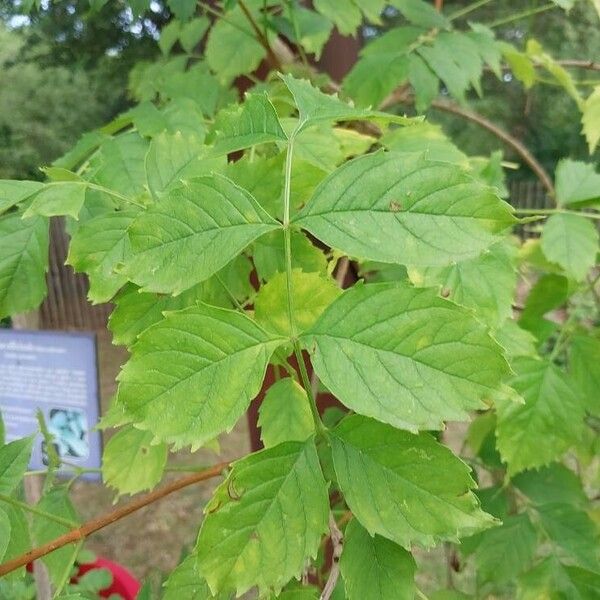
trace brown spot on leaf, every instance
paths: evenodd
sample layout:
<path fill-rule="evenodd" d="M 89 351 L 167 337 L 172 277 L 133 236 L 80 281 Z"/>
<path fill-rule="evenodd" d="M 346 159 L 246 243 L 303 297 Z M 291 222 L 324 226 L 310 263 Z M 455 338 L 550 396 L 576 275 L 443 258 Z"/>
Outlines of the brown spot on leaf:
<path fill-rule="evenodd" d="M 441 295 L 443 298 L 447 298 L 450 296 L 451 292 L 451 290 L 447 288 L 443 288 L 441 291 Z"/>
<path fill-rule="evenodd" d="M 389 204 L 389 208 L 391 212 L 398 212 L 402 210 L 402 206 L 399 202 L 395 201 L 391 201 Z"/>

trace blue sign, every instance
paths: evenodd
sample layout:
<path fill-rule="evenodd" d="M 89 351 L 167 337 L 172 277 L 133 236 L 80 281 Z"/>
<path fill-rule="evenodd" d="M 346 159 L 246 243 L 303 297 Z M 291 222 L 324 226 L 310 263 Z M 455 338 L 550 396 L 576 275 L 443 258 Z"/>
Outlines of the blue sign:
<path fill-rule="evenodd" d="M 73 470 L 69 466 L 97 468 L 101 466 L 101 437 L 98 431 L 93 430 L 99 419 L 99 404 L 98 373 L 95 336 L 91 334 L 0 329 L 0 409 L 5 427 L 7 441 L 27 436 L 39 430 L 36 414 L 38 409 L 42 411 L 58 455 L 64 463 L 60 471 L 66 473 Z M 44 469 L 49 464 L 44 439 L 39 434 L 34 445 L 30 466 L 32 470 Z"/>

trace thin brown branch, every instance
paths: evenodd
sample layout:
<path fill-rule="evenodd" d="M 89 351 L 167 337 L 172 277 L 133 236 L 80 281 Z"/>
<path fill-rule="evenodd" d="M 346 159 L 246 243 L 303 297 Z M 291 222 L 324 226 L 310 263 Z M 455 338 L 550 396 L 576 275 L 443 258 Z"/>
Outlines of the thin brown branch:
<path fill-rule="evenodd" d="M 95 518 L 47 543 L 33 549 L 0 565 L 0 577 L 5 575 L 66 545 L 83 540 L 92 534 L 109 525 L 114 523 L 138 510 L 155 502 L 174 492 L 196 483 L 219 476 L 230 465 L 226 461 L 204 470 L 181 478 L 165 486 L 132 501 L 110 512 Z"/>
<path fill-rule="evenodd" d="M 563 67 L 572 68 L 578 68 L 597 71 L 600 71 L 600 62 L 595 62 L 592 60 L 568 59 L 560 59 L 555 62 Z"/>
<path fill-rule="evenodd" d="M 277 70 L 281 70 L 281 64 L 278 57 L 275 54 L 269 43 L 268 38 L 260 28 L 250 11 L 243 0 L 238 0 L 238 4 L 252 28 L 257 40 L 263 47 L 267 53 L 267 56 L 272 68 Z"/>
<path fill-rule="evenodd" d="M 333 547 L 332 558 L 332 562 L 329 576 L 321 594 L 320 600 L 329 600 L 334 592 L 339 576 L 339 563 L 343 548 L 343 535 L 337 524 L 331 512 L 329 518 L 330 537 Z"/>
<path fill-rule="evenodd" d="M 524 144 L 504 130 L 483 116 L 471 110 L 466 109 L 454 103 L 443 100 L 434 100 L 431 105 L 435 109 L 453 114 L 459 116 L 476 124 L 490 132 L 514 150 L 532 170 L 542 183 L 551 197 L 555 197 L 555 192 L 553 183 L 550 177 L 544 168 L 524 145 Z"/>

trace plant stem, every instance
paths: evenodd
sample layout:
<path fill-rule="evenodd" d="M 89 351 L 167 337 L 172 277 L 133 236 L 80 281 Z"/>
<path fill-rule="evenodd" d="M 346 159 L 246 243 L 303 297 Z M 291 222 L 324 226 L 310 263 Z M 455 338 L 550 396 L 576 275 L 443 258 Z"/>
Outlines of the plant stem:
<path fill-rule="evenodd" d="M 594 213 L 577 211 L 565 209 L 558 208 L 552 209 L 523 209 L 515 208 L 514 212 L 517 214 L 528 215 L 541 215 L 564 214 L 572 214 L 581 216 L 593 219 L 600 219 L 600 213 Z"/>
<path fill-rule="evenodd" d="M 300 32 L 296 16 L 294 5 L 292 0 L 287 0 L 286 4 L 287 4 L 289 14 L 292 25 L 294 31 L 294 35 L 296 39 L 296 46 L 302 62 L 308 69 L 309 63 L 305 52 L 302 46 L 300 39 Z"/>
<path fill-rule="evenodd" d="M 503 25 L 537 14 L 553 9 L 558 8 L 558 5 L 552 2 L 545 5 L 538 7 L 525 10 L 502 19 L 499 19 L 490 23 L 486 25 L 491 28 L 496 27 Z"/>
<path fill-rule="evenodd" d="M 0 502 L 5 502 L 28 512 L 55 522 L 64 526 L 71 528 L 77 525 L 76 522 L 45 511 L 6 495 L 0 494 Z"/>
<path fill-rule="evenodd" d="M 266 52 L 267 56 L 272 68 L 279 70 L 281 69 L 281 63 L 273 51 L 269 43 L 268 37 L 262 32 L 248 8 L 243 0 L 238 0 L 238 4 L 249 23 L 255 35 L 257 41 L 262 45 Z"/>
<path fill-rule="evenodd" d="M 284 205 L 283 224 L 286 277 L 288 320 L 292 338 L 296 338 L 296 327 L 294 315 L 294 299 L 293 294 L 292 271 L 291 237 L 290 220 L 291 184 L 291 178 L 295 133 L 292 133 L 289 139 L 286 155 L 285 171 L 284 178 Z"/>
<path fill-rule="evenodd" d="M 422 600 L 429 600 L 429 599 L 419 588 L 415 588 L 416 595 Z"/>
<path fill-rule="evenodd" d="M 201 0 L 197 0 L 197 5 L 205 10 L 205 11 L 223 21 L 242 32 L 253 39 L 255 39 L 254 34 L 248 31 L 248 30 L 229 18 L 221 12 L 217 10 L 211 6 L 207 3 Z"/>
<path fill-rule="evenodd" d="M 340 572 L 339 563 L 343 548 L 343 535 L 336 522 L 334 517 L 330 512 L 329 519 L 330 537 L 333 549 L 332 556 L 332 563 L 329 575 L 319 600 L 329 600 L 331 597 L 336 587 Z"/>
<path fill-rule="evenodd" d="M 464 16 L 491 2 L 493 0 L 479 0 L 467 6 L 452 13 L 448 18 L 451 21 Z"/>
<path fill-rule="evenodd" d="M 306 367 L 299 342 L 295 339 L 293 343 L 294 353 L 299 367 L 302 384 L 307 394 L 316 432 L 320 435 L 326 435 L 327 430 L 322 421 L 319 414 L 316 399 L 313 393 L 313 389 L 311 383 Z"/>
<path fill-rule="evenodd" d="M 0 565 L 0 578 L 5 575 L 66 545 L 83 540 L 90 535 L 148 505 L 153 503 L 174 492 L 196 483 L 220 476 L 230 463 L 224 462 L 205 470 L 181 478 L 163 487 L 134 500 L 110 512 L 89 521 L 61 536 L 49 542 L 31 550 Z"/>
<path fill-rule="evenodd" d="M 291 231 L 290 226 L 291 182 L 294 143 L 296 134 L 294 131 L 289 138 L 286 157 L 284 187 L 284 205 L 283 224 L 285 255 L 287 301 L 289 328 L 295 356 L 297 360 L 302 383 L 307 395 L 317 434 L 324 434 L 326 429 L 320 418 L 310 379 L 308 375 L 301 348 L 297 338 L 297 331 L 295 319 L 292 273 Z"/>

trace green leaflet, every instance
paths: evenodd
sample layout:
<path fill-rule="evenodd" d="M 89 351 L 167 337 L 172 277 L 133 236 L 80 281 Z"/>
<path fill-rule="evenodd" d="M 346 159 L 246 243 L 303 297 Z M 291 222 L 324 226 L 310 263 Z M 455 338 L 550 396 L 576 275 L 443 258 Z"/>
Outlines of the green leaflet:
<path fill-rule="evenodd" d="M 271 587 L 276 593 L 293 577 L 299 577 L 307 559 L 316 555 L 321 537 L 327 530 L 328 508 L 327 486 L 322 474 L 313 438 L 303 443 L 289 442 L 251 455 L 235 463 L 229 476 L 217 489 L 213 498 L 206 508 L 206 515 L 199 534 L 196 550 L 200 571 L 204 573 L 213 592 L 235 591 L 239 596 L 255 585 L 263 595 Z"/>
<path fill-rule="evenodd" d="M 526 469 L 542 466 L 561 457 L 566 450 L 580 439 L 583 426 L 584 409 L 582 400 L 573 385 L 559 369 L 550 363 L 530 358 L 517 358 L 511 365 L 517 375 L 508 383 L 525 399 L 525 404 L 502 402 L 498 404 L 497 445 L 504 461 L 508 464 L 509 475 L 515 474 Z"/>
<path fill-rule="evenodd" d="M 560 463 L 554 463 L 546 467 L 520 473 L 512 479 L 512 483 L 537 506 L 542 506 L 546 504 L 561 503 L 570 504 L 577 508 L 585 507 L 588 501 L 579 479 L 575 473 Z"/>
<path fill-rule="evenodd" d="M 267 329 L 283 336 L 291 336 L 310 328 L 321 314 L 342 292 L 332 279 L 317 273 L 305 273 L 297 269 L 293 269 L 291 279 L 295 323 L 297 328 L 296 332 L 291 332 L 289 319 L 287 277 L 284 273 L 277 273 L 264 285 L 260 289 L 254 301 L 256 321 Z"/>
<path fill-rule="evenodd" d="M 593 91 L 584 102 L 582 114 L 582 130 L 588 142 L 590 154 L 594 152 L 600 140 L 600 86 L 596 86 Z"/>
<path fill-rule="evenodd" d="M 252 256 L 257 273 L 261 280 L 268 281 L 277 273 L 285 273 L 285 256 L 283 231 L 274 231 L 262 236 L 254 242 Z M 292 268 L 301 270 L 307 273 L 325 273 L 327 266 L 327 261 L 325 256 L 303 233 L 292 230 L 291 237 Z"/>
<path fill-rule="evenodd" d="M 544 227 L 541 238 L 541 247 L 547 259 L 561 266 L 567 274 L 578 281 L 584 280 L 588 272 L 595 264 L 598 251 L 599 235 L 596 227 L 587 217 L 564 213 L 551 215 Z"/>
<path fill-rule="evenodd" d="M 47 184 L 33 196 L 33 200 L 24 213 L 24 218 L 28 218 L 35 215 L 48 216 L 67 215 L 77 219 L 85 200 L 86 195 L 87 183 L 83 181 L 65 181 L 63 182 L 55 182 Z"/>
<path fill-rule="evenodd" d="M 542 528 L 553 543 L 570 558 L 574 559 L 579 566 L 595 571 L 600 570 L 599 533 L 596 523 L 590 518 L 586 512 L 569 504 L 550 503 L 552 504 L 545 504 L 537 509 Z"/>
<path fill-rule="evenodd" d="M 418 112 L 421 113 L 425 112 L 432 102 L 438 96 L 439 90 L 439 81 L 436 75 L 422 57 L 414 53 L 409 55 L 409 62 L 408 79 L 414 90 L 415 94 L 415 105 Z"/>
<path fill-rule="evenodd" d="M 395 7 L 403 14 L 406 19 L 416 25 L 427 28 L 447 28 L 449 24 L 446 18 L 430 4 L 420 0 L 391 0 L 390 4 Z"/>
<path fill-rule="evenodd" d="M 570 350 L 570 359 L 569 363 L 570 371 L 573 377 L 578 384 L 584 396 L 584 401 L 587 411 L 600 418 L 600 406 L 598 402 L 598 392 L 600 389 L 600 340 L 584 336 L 577 336 L 572 339 Z"/>
<path fill-rule="evenodd" d="M 128 227 L 140 211 L 129 209 L 127 210 L 106 212 L 87 221 L 78 228 L 72 237 L 67 258 L 67 263 L 73 266 L 76 271 L 86 273 L 90 280 L 90 288 L 87 297 L 94 303 L 108 302 L 122 286 L 127 282 L 127 278 L 122 274 L 116 272 L 116 268 L 126 259 L 130 247 L 128 233 Z"/>
<path fill-rule="evenodd" d="M 0 562 L 4 558 L 11 538 L 11 523 L 7 514 L 4 510 L 2 506 L 0 506 Z"/>
<path fill-rule="evenodd" d="M 402 54 L 385 53 L 363 56 L 354 66 L 343 82 L 344 90 L 356 101 L 359 106 L 377 106 L 402 82 L 408 78 L 409 59 Z"/>
<path fill-rule="evenodd" d="M 308 397 L 304 389 L 294 379 L 287 377 L 274 383 L 267 392 L 260 406 L 258 424 L 261 429 L 261 439 L 266 448 L 272 447 L 287 441 L 304 441 L 314 433 L 314 425 Z"/>
<path fill-rule="evenodd" d="M 471 491 L 475 484 L 470 475 L 470 469 L 447 448 L 425 433 L 415 435 L 355 414 L 344 419 L 331 434 L 334 465 L 340 489 L 354 515 L 371 535 L 378 534 L 408 549 L 414 544 L 428 548 L 443 540 L 457 541 L 459 537 L 467 536 L 494 525 L 494 519 L 480 509 L 476 498 Z"/>
<path fill-rule="evenodd" d="M 152 489 L 161 479 L 167 459 L 168 449 L 164 443 L 153 443 L 153 436 L 150 432 L 142 431 L 131 426 L 126 426 L 111 437 L 106 446 L 103 453 L 102 473 L 104 483 L 117 490 L 119 494 L 134 494 L 141 491 Z"/>
<path fill-rule="evenodd" d="M 270 356 L 283 340 L 268 334 L 246 316 L 234 311 L 199 305 L 181 311 L 169 313 L 164 319 L 143 332 L 132 348 L 132 356 L 119 375 L 118 399 L 137 427 L 151 432 L 159 439 L 179 447 L 190 445 L 198 447 L 211 440 L 221 432 L 230 430 L 259 391 Z"/>
<path fill-rule="evenodd" d="M 287 137 L 280 124 L 276 111 L 266 94 L 248 94 L 243 104 L 233 109 L 219 113 L 215 125 L 216 136 L 213 153 L 220 154 L 226 154 L 268 142 L 287 141 Z"/>
<path fill-rule="evenodd" d="M 44 511 L 74 522 L 78 521 L 77 516 L 68 495 L 67 487 L 56 488 L 45 494 L 37 504 L 37 508 Z M 57 585 L 63 576 L 67 566 L 75 561 L 76 555 L 76 545 L 72 543 L 65 546 L 46 555 L 42 559 L 48 570 L 52 582 Z M 34 515 L 31 529 L 32 537 L 37 545 L 41 545 L 54 539 L 68 532 L 71 528 L 38 515 Z"/>
<path fill-rule="evenodd" d="M 411 152 L 425 153 L 428 160 L 454 163 L 463 167 L 469 167 L 468 157 L 447 137 L 440 126 L 426 122 L 422 122 L 405 128 L 397 128 L 387 132 L 381 138 L 382 145 L 390 150 L 404 153 Z"/>
<path fill-rule="evenodd" d="M 506 242 L 501 242 L 493 246 L 480 256 L 445 267 L 432 267 L 421 269 L 409 268 L 409 275 L 412 282 L 421 287 L 440 286 L 442 294 L 458 304 L 473 309 L 481 319 L 491 326 L 496 326 L 510 318 L 517 280 L 517 273 L 514 262 L 515 249 Z"/>
<path fill-rule="evenodd" d="M 548 557 L 540 562 L 532 569 L 520 577 L 518 583 L 518 600 L 538 600 L 542 598 L 548 598 L 552 600 L 592 600 L 598 597 L 600 589 L 600 575 L 580 568 L 562 565 L 555 557 Z"/>
<path fill-rule="evenodd" d="M 254 71 L 266 55 L 266 51 L 256 38 L 243 12 L 238 6 L 226 13 L 227 20 L 219 19 L 209 33 L 206 45 L 205 55 L 208 65 L 217 75 L 221 83 L 229 83 L 236 76 Z"/>
<path fill-rule="evenodd" d="M 30 550 L 32 546 L 29 529 L 29 523 L 25 511 L 20 508 L 8 504 L 2 503 L 0 506 L 0 512 L 3 512 L 7 516 L 12 534 L 6 538 L 6 543 L 4 555 L 2 558 L 2 550 L 0 547 L 0 559 L 5 561 L 18 556 Z M 23 567 L 5 576 L 2 580 L 16 580 L 22 578 L 25 572 L 25 567 Z M 2 546 L 2 537 L 0 534 L 0 546 Z"/>
<path fill-rule="evenodd" d="M 330 36 L 333 28 L 333 24 L 329 18 L 320 15 L 314 11 L 305 8 L 300 5 L 290 5 L 285 17 L 275 17 L 273 20 L 278 30 L 294 43 L 299 42 L 303 47 L 306 53 L 310 54 L 314 54 L 316 60 L 319 60 L 323 48 Z M 297 36 L 293 21 L 294 20 L 297 27 Z"/>
<path fill-rule="evenodd" d="M 277 229 L 280 225 L 265 212 L 250 194 L 223 176 L 214 175 L 195 179 L 173 191 L 163 200 L 138 216 L 130 227 L 131 254 L 125 265 L 124 274 L 145 291 L 177 294 L 210 277 L 237 255 L 250 243 L 264 233 Z"/>
<path fill-rule="evenodd" d="M 507 319 L 499 328 L 494 331 L 494 337 L 500 345 L 505 351 L 505 355 L 510 359 L 520 356 L 525 356 L 536 357 L 538 354 L 536 346 L 537 342 L 535 337 L 528 331 L 521 328 L 517 322 L 512 319 Z"/>
<path fill-rule="evenodd" d="M 40 304 L 46 293 L 45 275 L 48 265 L 48 219 L 38 216 L 23 220 L 18 212 L 14 212 L 0 216 L 0 318 L 34 309 Z"/>
<path fill-rule="evenodd" d="M 361 12 L 356 3 L 351 0 L 314 0 L 314 8 L 321 14 L 332 21 L 342 35 L 354 35 L 362 20 Z"/>
<path fill-rule="evenodd" d="M 415 266 L 441 266 L 476 256 L 497 241 L 500 232 L 516 222 L 508 205 L 502 201 L 488 188 L 480 184 L 454 165 L 426 160 L 422 155 L 407 155 L 390 152 L 379 152 L 354 159 L 344 164 L 322 182 L 309 203 L 294 220 L 322 241 L 352 256 L 389 263 L 411 264 Z"/>
<path fill-rule="evenodd" d="M 294 133 L 298 134 L 306 128 L 319 123 L 378 119 L 393 123 L 406 124 L 410 123 L 413 119 L 382 112 L 357 108 L 342 101 L 335 95 L 329 95 L 312 86 L 306 79 L 296 79 L 290 75 L 280 75 L 282 79 L 292 94 L 299 113 L 299 123 Z"/>
<path fill-rule="evenodd" d="M 225 159 L 210 157 L 208 147 L 204 146 L 202 138 L 195 134 L 184 134 L 178 131 L 173 134 L 162 133 L 154 138 L 150 144 L 145 160 L 145 170 L 149 188 L 154 198 L 159 199 L 189 179 L 211 174 L 214 170 L 219 170 L 225 166 Z"/>
<path fill-rule="evenodd" d="M 556 171 L 556 194 L 557 202 L 563 206 L 584 206 L 590 203 L 600 202 L 600 173 L 596 172 L 595 165 L 568 159 L 564 159 L 559 161 Z"/>
<path fill-rule="evenodd" d="M 274 217 L 281 218 L 283 213 L 283 203 L 282 199 L 284 152 L 269 158 L 258 156 L 251 161 L 245 156 L 239 160 L 230 162 L 223 173 L 238 185 L 252 194 L 263 208 Z"/>
<path fill-rule="evenodd" d="M 143 193 L 146 182 L 146 177 L 144 167 L 144 161 L 148 148 L 148 141 L 135 132 L 129 132 L 110 139 L 102 143 L 98 152 L 90 161 L 93 182 L 118 192 L 130 198 L 135 198 Z"/>
<path fill-rule="evenodd" d="M 350 600 L 363 600 L 367 598 L 374 600 L 413 600 L 415 596 L 414 574 L 416 566 L 412 555 L 387 539 L 378 535 L 372 536 L 361 526 L 357 520 L 353 519 L 346 528 L 340 568 L 345 585 L 346 597 Z"/>
<path fill-rule="evenodd" d="M 219 594 L 215 596 L 211 593 L 205 578 L 201 576 L 198 570 L 196 557 L 193 554 L 186 557 L 171 573 L 163 585 L 165 590 L 161 600 L 230 600 L 230 594 Z"/>
<path fill-rule="evenodd" d="M 537 545 L 537 534 L 535 528 L 526 514 L 519 514 L 505 517 L 501 525 L 478 534 L 479 541 L 475 554 L 475 562 L 477 570 L 477 579 L 482 584 L 487 582 L 504 583 L 512 580 L 531 565 Z"/>
<path fill-rule="evenodd" d="M 312 354 L 314 368 L 322 381 L 345 405 L 357 412 L 414 432 L 420 429 L 442 429 L 444 420 L 466 420 L 469 410 L 483 406 L 481 400 L 490 396 L 509 370 L 500 348 L 470 312 L 437 296 L 435 289 L 415 289 L 405 284 L 382 283 L 355 286 L 346 292 L 327 309 L 313 327 L 302 336 L 302 342 Z"/>
<path fill-rule="evenodd" d="M 32 436 L 13 441 L 0 447 L 0 494 L 5 495 L 10 495 L 15 489 L 23 478 L 30 459 L 33 441 Z"/>
<path fill-rule="evenodd" d="M 43 184 L 36 181 L 26 181 L 0 180 L 0 215 L 7 210 L 32 196 L 42 188 Z"/>

